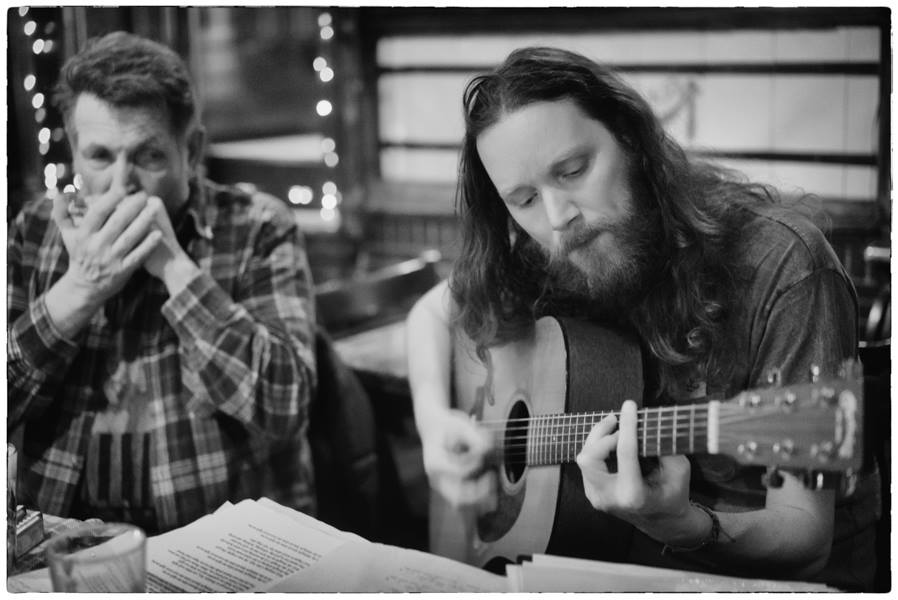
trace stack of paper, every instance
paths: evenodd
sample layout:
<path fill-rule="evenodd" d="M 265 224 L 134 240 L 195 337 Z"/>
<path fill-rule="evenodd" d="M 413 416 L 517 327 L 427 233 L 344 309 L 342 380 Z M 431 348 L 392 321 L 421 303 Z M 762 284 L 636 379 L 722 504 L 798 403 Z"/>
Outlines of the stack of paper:
<path fill-rule="evenodd" d="M 740 578 L 536 554 L 521 565 L 507 565 L 507 577 L 498 576 L 466 564 L 419 551 L 375 543 L 263 498 L 224 505 L 217 511 L 179 529 L 147 539 L 147 591 L 180 593 L 201 592 L 648 592 L 815 592 L 836 590 L 821 584 Z M 50 591 L 50 582 L 46 568 L 7 579 L 7 591 Z"/>
<path fill-rule="evenodd" d="M 263 498 L 259 501 L 245 500 L 235 505 L 227 504 L 217 511 L 182 528 L 148 540 L 147 575 L 147 592 L 244 592 L 257 591 L 300 592 L 412 592 L 507 591 L 507 584 L 504 578 L 458 562 L 416 551 L 373 543 L 353 534 L 341 531 L 313 518 Z"/>
<path fill-rule="evenodd" d="M 518 592 L 808 592 L 837 591 L 822 584 L 792 581 L 749 579 L 617 563 L 544 555 L 534 555 L 531 560 L 518 565 L 507 565 L 509 591 Z"/>

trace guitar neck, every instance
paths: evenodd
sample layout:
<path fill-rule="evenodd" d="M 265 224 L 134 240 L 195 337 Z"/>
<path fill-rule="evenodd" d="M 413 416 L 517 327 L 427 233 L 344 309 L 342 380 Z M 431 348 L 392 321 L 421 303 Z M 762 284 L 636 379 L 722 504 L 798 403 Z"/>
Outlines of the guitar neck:
<path fill-rule="evenodd" d="M 717 452 L 719 413 L 719 402 L 713 401 L 706 404 L 645 408 L 638 410 L 637 435 L 639 455 L 644 457 Z M 613 412 L 594 412 L 590 413 L 543 415 L 529 417 L 527 425 L 510 423 L 511 427 L 520 427 L 520 436 L 507 437 L 505 454 L 519 452 L 522 446 L 526 448 L 526 463 L 533 466 L 544 465 L 554 465 L 574 462 L 593 426 Z M 521 438 L 526 435 L 526 444 Z"/>

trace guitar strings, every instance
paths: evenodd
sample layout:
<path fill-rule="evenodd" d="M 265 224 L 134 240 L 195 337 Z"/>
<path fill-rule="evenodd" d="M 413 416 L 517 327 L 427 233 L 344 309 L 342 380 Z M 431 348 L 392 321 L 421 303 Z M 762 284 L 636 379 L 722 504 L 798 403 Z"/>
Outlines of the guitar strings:
<path fill-rule="evenodd" d="M 503 447 L 505 460 L 511 464 L 555 464 L 573 461 L 588 436 L 591 424 L 572 421 L 578 417 L 572 415 L 550 415 L 533 417 L 515 421 L 531 421 L 534 427 L 516 427 L 517 431 L 511 435 L 506 435 Z M 669 454 L 679 454 L 675 449 L 689 450 L 681 453 L 693 453 L 697 444 L 701 448 L 706 440 L 709 422 L 707 418 L 694 419 L 688 414 L 678 414 L 653 420 L 643 419 L 638 423 L 637 434 L 642 456 L 656 456 L 665 454 L 664 447 L 670 448 Z M 720 418 L 721 424 L 734 423 L 755 420 L 754 416 L 737 413 Z M 718 439 L 742 439 L 723 434 Z M 529 429 L 534 429 L 534 439 L 530 440 Z M 560 417 L 564 417 L 570 423 L 564 423 Z M 582 426 L 589 426 L 589 429 L 581 430 Z M 493 434 L 502 432 L 494 429 Z M 687 424 L 690 431 L 684 430 Z M 570 425 L 574 425 L 576 429 L 571 429 Z M 501 442 L 501 435 L 496 438 Z"/>
<path fill-rule="evenodd" d="M 604 417 L 607 413 L 583 413 L 575 415 L 556 414 L 498 421 L 484 421 L 489 426 L 512 422 L 525 424 L 504 428 L 506 436 L 497 435 L 497 443 L 502 445 L 506 461 L 518 463 L 531 454 L 533 463 L 548 462 L 552 463 L 572 461 L 585 441 L 598 417 Z M 663 455 L 665 448 L 669 448 L 671 453 L 675 453 L 677 448 L 694 452 L 696 445 L 702 446 L 707 435 L 709 421 L 706 409 L 696 414 L 660 406 L 653 415 L 648 411 L 640 411 L 636 438 L 641 439 L 641 456 Z M 725 413 L 721 419 L 722 423 L 752 420 L 752 416 L 738 415 L 732 416 Z M 503 430 L 493 426 L 493 434 L 501 434 Z"/>
<path fill-rule="evenodd" d="M 592 412 L 588 413 L 567 414 L 561 413 L 507 419 L 486 420 L 476 421 L 479 425 L 485 428 L 495 430 L 513 431 L 517 429 L 528 430 L 534 425 L 545 428 L 564 428 L 573 426 L 577 427 L 587 425 L 591 427 L 609 415 L 620 416 L 620 412 Z M 689 422 L 694 418 L 708 420 L 708 410 L 693 413 L 680 410 L 674 411 L 668 407 L 661 407 L 657 409 L 644 409 L 639 412 L 637 426 L 645 425 L 650 426 L 655 424 L 666 425 L 670 423 Z M 755 420 L 767 414 L 748 415 L 741 411 L 728 412 L 721 409 L 718 420 L 721 423 L 734 423 L 745 420 Z M 653 416 L 647 410 L 663 410 L 669 414 L 658 412 Z"/>

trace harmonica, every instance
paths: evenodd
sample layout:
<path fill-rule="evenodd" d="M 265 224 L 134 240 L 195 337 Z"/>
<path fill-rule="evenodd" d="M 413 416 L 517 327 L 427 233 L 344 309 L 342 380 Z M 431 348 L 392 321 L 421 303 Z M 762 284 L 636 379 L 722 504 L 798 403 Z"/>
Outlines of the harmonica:
<path fill-rule="evenodd" d="M 75 225 L 78 226 L 86 213 L 87 206 L 82 196 L 76 192 L 68 192 L 66 194 L 67 206 L 69 215 Z"/>

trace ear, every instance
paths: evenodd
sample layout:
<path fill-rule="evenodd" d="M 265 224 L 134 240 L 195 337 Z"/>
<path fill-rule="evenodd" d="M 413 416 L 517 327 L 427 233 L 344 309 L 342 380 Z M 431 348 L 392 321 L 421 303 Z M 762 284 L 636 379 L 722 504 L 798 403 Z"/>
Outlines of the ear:
<path fill-rule="evenodd" d="M 200 163 L 203 155 L 205 140 L 205 129 L 201 126 L 196 126 L 188 135 L 187 144 L 189 164 L 191 171 L 195 171 Z"/>

